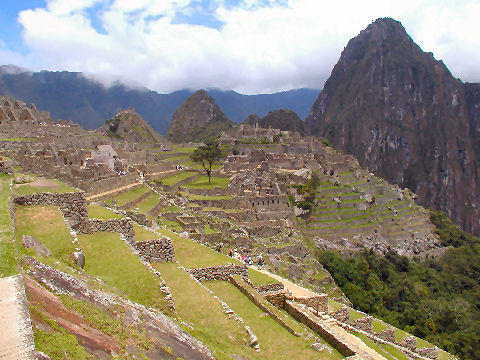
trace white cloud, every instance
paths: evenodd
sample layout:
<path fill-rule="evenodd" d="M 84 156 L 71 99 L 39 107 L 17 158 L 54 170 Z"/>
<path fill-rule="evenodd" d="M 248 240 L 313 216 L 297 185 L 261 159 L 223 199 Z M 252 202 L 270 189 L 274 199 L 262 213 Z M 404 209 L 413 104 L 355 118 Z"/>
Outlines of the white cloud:
<path fill-rule="evenodd" d="M 37 69 L 70 70 L 102 75 L 107 79 L 130 79 L 162 93 L 184 88 L 216 87 L 236 90 L 246 93 L 269 92 L 301 87 L 322 87 L 347 42 L 376 18 L 388 16 L 401 21 L 417 43 L 426 51 L 432 51 L 438 59 L 443 59 L 453 73 L 466 81 L 480 81 L 480 39 L 476 36 L 480 31 L 480 5 L 474 0 L 451 3 L 437 0 L 405 0 L 401 2 L 380 0 L 327 2 L 315 0 L 268 1 L 267 5 L 260 6 L 256 1 L 244 1 L 237 6 L 228 6 L 228 1 L 218 0 L 213 3 L 216 7 L 216 20 L 224 24 L 219 29 L 211 27 L 178 22 L 178 15 L 195 17 L 199 2 L 192 0 L 49 0 L 46 9 L 25 10 L 19 14 L 19 22 L 24 26 L 24 40 L 31 52 L 23 62 L 34 60 L 30 65 Z M 97 15 L 103 31 L 97 31 L 87 11 L 94 6 L 99 9 Z"/>

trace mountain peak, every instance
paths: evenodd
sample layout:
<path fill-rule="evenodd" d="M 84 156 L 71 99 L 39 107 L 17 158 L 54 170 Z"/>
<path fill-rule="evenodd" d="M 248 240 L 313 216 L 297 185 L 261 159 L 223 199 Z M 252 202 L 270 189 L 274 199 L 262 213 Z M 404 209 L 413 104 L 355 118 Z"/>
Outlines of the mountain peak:
<path fill-rule="evenodd" d="M 220 107 L 216 103 L 214 99 L 208 95 L 207 91 L 202 89 L 197 91 L 193 94 L 175 111 L 167 133 L 167 138 L 172 141 L 177 142 L 193 141 L 200 142 L 209 140 L 219 133 L 232 127 L 233 123 L 227 117 Z"/>

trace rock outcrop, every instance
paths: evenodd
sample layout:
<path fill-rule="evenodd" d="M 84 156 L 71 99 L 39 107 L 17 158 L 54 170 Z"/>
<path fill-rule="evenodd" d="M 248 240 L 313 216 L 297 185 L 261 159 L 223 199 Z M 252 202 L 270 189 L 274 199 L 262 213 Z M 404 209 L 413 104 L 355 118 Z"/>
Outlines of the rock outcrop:
<path fill-rule="evenodd" d="M 480 212 L 480 176 L 478 164 L 480 149 L 478 132 L 480 92 L 478 84 L 465 84 L 453 77 L 442 61 L 435 60 L 431 53 L 425 53 L 416 45 L 399 22 L 388 18 L 383 18 L 375 21 L 349 42 L 307 117 L 305 126 L 310 134 L 324 136 L 334 146 L 356 156 L 362 166 L 366 166 L 377 175 L 403 187 L 407 187 L 417 194 L 419 202 L 424 206 L 440 209 L 466 230 L 478 234 L 480 230 L 478 219 Z"/>
<path fill-rule="evenodd" d="M 207 141 L 213 138 L 222 132 L 233 127 L 233 122 L 230 121 L 212 97 L 211 98 L 205 90 L 199 90 L 192 95 L 175 111 L 167 133 L 167 138 L 174 142 L 186 142 L 190 141 L 199 142 Z"/>
<path fill-rule="evenodd" d="M 260 119 L 257 115 L 253 114 L 248 117 L 243 123 L 254 126 L 257 124 L 263 128 L 272 128 L 279 129 L 284 131 L 288 131 L 297 132 L 303 136 L 305 134 L 304 127 L 304 122 L 300 118 L 294 111 L 286 109 L 270 111 L 267 115 Z"/>

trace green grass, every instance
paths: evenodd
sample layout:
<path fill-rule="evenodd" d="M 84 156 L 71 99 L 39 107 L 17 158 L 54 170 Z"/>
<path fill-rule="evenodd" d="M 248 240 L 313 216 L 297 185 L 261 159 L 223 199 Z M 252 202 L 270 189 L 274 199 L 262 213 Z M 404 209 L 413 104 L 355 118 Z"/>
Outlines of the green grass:
<path fill-rule="evenodd" d="M 183 187 L 187 188 L 198 189 L 212 189 L 218 187 L 224 189 L 226 189 L 228 184 L 229 178 L 227 177 L 211 177 L 211 183 L 208 182 L 208 177 L 203 175 L 197 178 L 193 181 L 183 185 Z"/>
<path fill-rule="evenodd" d="M 70 259 L 71 254 L 75 251 L 75 247 L 68 229 L 65 223 L 61 212 L 58 207 L 52 205 L 48 206 L 16 206 L 16 237 L 19 248 L 23 249 L 21 243 L 23 235 L 29 235 L 34 237 L 50 250 L 53 257 L 68 264 L 73 264 L 73 260 Z M 32 250 L 28 250 L 24 252 L 32 255 L 34 254 Z"/>
<path fill-rule="evenodd" d="M 82 234 L 78 236 L 81 247 L 86 257 L 85 271 L 90 275 L 103 279 L 107 285 L 115 287 L 133 301 L 141 303 L 147 306 L 155 307 L 164 312 L 169 312 L 165 296 L 160 290 L 159 279 L 152 273 L 146 269 L 137 256 L 133 254 L 125 242 L 121 240 L 118 233 L 100 232 L 92 234 Z"/>
<path fill-rule="evenodd" d="M 264 312 L 260 309 L 236 288 L 233 284 L 223 281 L 209 281 L 206 284 L 211 290 L 231 307 L 236 313 L 242 317 L 258 338 L 261 351 L 260 357 L 264 359 L 340 359 L 344 358 L 334 350 L 331 354 L 325 351 L 321 353 L 317 352 L 310 347 L 314 340 L 295 336 L 291 334 L 273 319 L 269 316 L 265 316 Z M 301 328 L 299 324 L 295 322 L 297 327 Z M 295 321 L 290 318 L 292 323 Z"/>
<path fill-rule="evenodd" d="M 176 162 L 180 160 L 188 159 L 191 157 L 188 155 L 176 155 L 178 156 L 173 156 L 165 157 L 164 160 L 171 162 Z"/>
<path fill-rule="evenodd" d="M 135 241 L 141 241 L 157 239 L 159 236 L 155 233 L 150 231 L 139 225 L 135 223 L 133 223 L 133 227 L 135 232 Z"/>
<path fill-rule="evenodd" d="M 89 218 L 94 218 L 104 220 L 122 218 L 124 217 L 102 206 L 94 204 L 91 204 L 87 206 L 88 214 Z"/>
<path fill-rule="evenodd" d="M 9 138 L 1 138 L 0 141 L 12 142 L 15 141 L 36 141 L 37 139 L 38 138 L 30 137 L 11 137 Z"/>
<path fill-rule="evenodd" d="M 217 233 L 217 231 L 211 228 L 209 225 L 205 224 L 204 226 L 204 230 L 205 234 L 210 234 Z"/>
<path fill-rule="evenodd" d="M 251 268 L 248 269 L 248 274 L 251 281 L 255 286 L 257 286 L 269 284 L 278 283 L 278 280 L 275 279 L 265 274 Z"/>
<path fill-rule="evenodd" d="M 219 302 L 212 297 L 210 293 L 200 286 L 185 272 L 175 263 L 161 263 L 152 265 L 161 272 L 163 278 L 168 285 L 173 295 L 178 316 L 184 322 L 191 324 L 192 329 L 183 325 L 183 329 L 194 336 L 208 347 L 212 352 L 216 359 L 232 359 L 232 354 L 236 354 L 248 359 L 259 359 L 263 358 L 261 354 L 256 353 L 246 345 L 248 335 L 242 326 L 233 319 L 229 319 L 223 312 L 222 308 Z"/>
<path fill-rule="evenodd" d="M 156 231 L 172 239 L 175 250 L 175 257 L 184 267 L 189 268 L 205 267 L 209 266 L 224 265 L 230 263 L 240 263 L 239 261 L 215 251 L 192 240 L 181 238 L 178 234 L 166 229 L 160 229 Z"/>
<path fill-rule="evenodd" d="M 8 208 L 8 202 L 10 191 L 9 187 L 11 176 L 2 173 L 0 176 L 0 277 L 6 277 L 17 273 L 16 266 L 14 235 L 12 229 L 10 214 Z"/>
<path fill-rule="evenodd" d="M 199 174 L 197 172 L 189 171 L 183 171 L 185 172 L 180 172 L 173 175 L 162 178 L 157 180 L 159 182 L 164 185 L 168 186 L 172 186 L 179 182 L 184 180 L 197 174 Z"/>
<path fill-rule="evenodd" d="M 373 321 L 373 332 L 376 333 L 380 333 L 383 331 L 388 329 L 388 326 L 382 322 L 375 319 Z"/>
<path fill-rule="evenodd" d="M 135 187 L 135 188 L 126 192 L 122 193 L 117 196 L 113 198 L 116 202 L 117 206 L 122 206 L 136 199 L 147 192 L 151 190 L 146 187 L 142 186 L 138 186 L 140 187 Z M 108 200 L 110 201 L 106 201 L 107 205 L 112 203 L 112 199 Z"/>
<path fill-rule="evenodd" d="M 190 194 L 185 192 L 181 192 L 182 195 L 188 197 L 188 199 L 193 201 L 196 200 L 231 200 L 232 198 L 231 196 L 227 195 L 208 195 Z"/>
<path fill-rule="evenodd" d="M 182 162 L 182 165 L 191 169 L 195 169 L 199 170 L 204 171 L 203 167 L 201 163 L 197 163 L 190 160 L 191 161 L 188 161 Z M 212 166 L 212 170 L 216 170 L 220 169 L 223 165 L 219 164 L 215 164 L 213 165 Z"/>
<path fill-rule="evenodd" d="M 183 229 L 183 228 L 179 222 L 172 220 L 168 220 L 162 217 L 158 217 L 157 220 L 157 224 L 160 225 L 164 225 L 168 228 L 167 229 L 175 231 L 182 231 Z"/>
<path fill-rule="evenodd" d="M 149 197 L 145 199 L 136 205 L 135 208 L 138 208 L 139 212 L 146 213 L 154 207 L 159 202 L 160 198 L 160 196 L 154 193 L 152 193 Z"/>
<path fill-rule="evenodd" d="M 361 333 L 355 333 L 354 335 L 358 337 L 368 346 L 384 357 L 389 360 L 408 360 L 408 357 L 398 349 L 392 345 L 386 344 L 378 344 L 376 343 L 365 335 Z"/>
<path fill-rule="evenodd" d="M 173 149 L 171 153 L 189 154 L 191 154 L 195 151 L 196 147 L 179 147 L 174 149 Z"/>
<path fill-rule="evenodd" d="M 53 187 L 49 186 L 45 187 L 41 186 L 32 186 L 28 183 L 22 184 L 17 184 L 15 187 L 15 193 L 19 196 L 27 195 L 37 193 L 47 192 L 54 193 L 59 193 L 78 192 L 79 190 L 66 184 L 54 179 L 45 179 L 57 185 Z"/>

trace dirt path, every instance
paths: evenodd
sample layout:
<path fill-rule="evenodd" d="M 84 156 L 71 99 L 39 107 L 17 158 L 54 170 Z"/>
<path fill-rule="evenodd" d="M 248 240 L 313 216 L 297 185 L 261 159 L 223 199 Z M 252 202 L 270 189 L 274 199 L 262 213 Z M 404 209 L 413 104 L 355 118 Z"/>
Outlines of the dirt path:
<path fill-rule="evenodd" d="M 124 186 L 110 190 L 106 192 L 101 193 L 89 196 L 86 197 L 86 200 L 89 201 L 95 200 L 97 198 L 112 194 L 113 194 L 122 190 L 128 189 L 142 184 L 142 182 L 139 182 L 135 183 Z"/>
<path fill-rule="evenodd" d="M 251 266 L 260 272 L 265 274 L 275 279 L 284 284 L 286 290 L 290 291 L 294 297 L 310 297 L 319 295 L 309 290 L 295 284 L 284 278 L 263 269 L 260 269 L 254 266 Z"/>
<path fill-rule="evenodd" d="M 33 335 L 22 278 L 21 275 L 17 275 L 4 278 L 0 278 L 0 359 L 5 360 L 16 360 L 20 359 L 31 360 L 36 359 Z"/>

